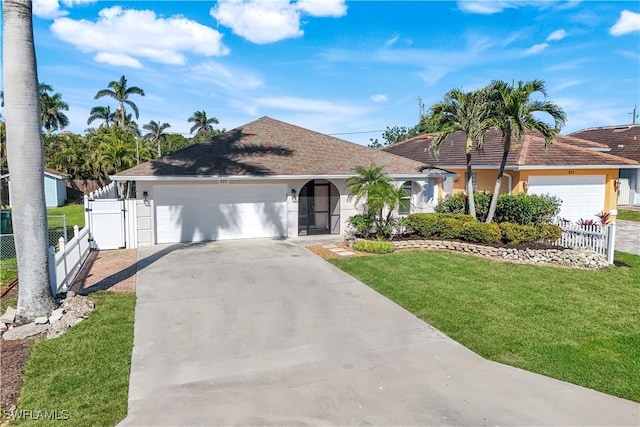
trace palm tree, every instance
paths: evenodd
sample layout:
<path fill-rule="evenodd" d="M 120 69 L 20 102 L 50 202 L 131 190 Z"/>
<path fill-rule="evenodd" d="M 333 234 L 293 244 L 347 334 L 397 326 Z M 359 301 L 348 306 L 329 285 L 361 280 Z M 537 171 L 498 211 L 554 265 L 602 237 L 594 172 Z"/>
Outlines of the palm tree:
<path fill-rule="evenodd" d="M 134 121 L 131 113 L 129 113 L 125 115 L 125 120 L 123 129 L 131 131 L 137 136 L 141 136 L 141 132 L 139 126 L 136 121 Z"/>
<path fill-rule="evenodd" d="M 11 172 L 13 223 L 18 270 L 20 281 L 17 308 L 17 322 L 21 323 L 33 320 L 37 317 L 49 315 L 54 306 L 48 271 L 48 244 L 47 221 L 43 179 L 44 161 L 36 59 L 34 47 L 31 0 L 3 0 L 3 75 L 6 109 L 6 127 L 8 164 Z"/>
<path fill-rule="evenodd" d="M 50 94 L 53 90 L 52 86 L 42 83 L 39 86 L 41 109 L 41 113 L 42 127 L 44 127 L 49 135 L 55 130 L 62 129 L 69 125 L 69 119 L 62 111 L 69 111 L 69 105 L 62 100 L 62 95 L 59 93 Z"/>
<path fill-rule="evenodd" d="M 161 124 L 152 120 L 147 124 L 143 125 L 143 129 L 148 131 L 143 137 L 144 140 L 153 143 L 157 143 L 157 149 L 158 157 L 161 157 L 161 147 L 160 143 L 161 139 L 166 141 L 167 133 L 163 132 L 168 128 L 172 126 L 166 122 Z"/>
<path fill-rule="evenodd" d="M 556 136 L 566 121 L 566 114 L 558 105 L 545 99 L 540 101 L 531 100 L 531 96 L 536 93 L 541 93 L 546 99 L 547 95 L 544 81 L 534 80 L 533 81 L 508 84 L 502 81 L 493 81 L 489 88 L 492 101 L 492 114 L 491 125 L 501 130 L 503 141 L 503 154 L 486 220 L 487 224 L 492 221 L 494 217 L 503 175 L 509 153 L 512 146 L 512 139 L 521 140 L 527 131 L 539 132 L 544 137 L 545 145 L 549 146 L 553 143 Z M 537 118 L 535 113 L 544 113 L 550 115 L 554 122 L 552 126 Z"/>
<path fill-rule="evenodd" d="M 204 110 L 202 111 L 196 111 L 188 120 L 189 123 L 194 123 L 190 130 L 190 134 L 196 131 L 195 137 L 197 137 L 211 133 L 214 131 L 212 124 L 218 124 L 219 122 L 216 117 L 207 118 L 207 114 Z"/>
<path fill-rule="evenodd" d="M 108 96 L 114 99 L 118 102 L 117 116 L 119 125 L 122 129 L 126 128 L 126 115 L 125 104 L 131 107 L 135 114 L 136 120 L 139 116 L 138 106 L 127 98 L 135 94 L 142 96 L 146 96 L 144 92 L 141 88 L 134 86 L 128 87 L 126 78 L 123 74 L 119 81 L 111 81 L 108 85 L 108 89 L 103 89 L 97 92 L 94 99 L 98 99 L 105 96 Z"/>
<path fill-rule="evenodd" d="M 476 216 L 471 159 L 473 150 L 482 150 L 486 132 L 489 126 L 488 122 L 490 109 L 486 91 L 482 89 L 477 91 L 466 92 L 455 88 L 445 95 L 444 100 L 432 106 L 429 117 L 430 126 L 438 132 L 431 143 L 436 155 L 438 155 L 443 141 L 455 132 L 460 131 L 466 135 L 466 144 L 465 148 L 466 158 L 466 189 L 468 205 L 468 213 L 475 218 Z"/>
<path fill-rule="evenodd" d="M 100 127 L 104 127 L 108 128 L 115 119 L 115 112 L 111 112 L 111 108 L 108 106 L 96 106 L 91 109 L 89 117 L 87 121 L 87 125 L 91 124 L 94 120 L 100 120 L 104 122 L 100 124 Z"/>
<path fill-rule="evenodd" d="M 401 203 L 405 200 L 407 195 L 404 190 L 395 188 L 392 184 L 393 180 L 387 175 L 383 173 L 383 166 L 378 166 L 372 163 L 369 167 L 361 166 L 355 167 L 355 175 L 351 177 L 347 180 L 347 191 L 349 194 L 349 199 L 355 199 L 355 206 L 363 199 L 366 199 L 366 212 L 374 217 L 376 232 L 383 233 L 392 219 L 393 214 Z"/>

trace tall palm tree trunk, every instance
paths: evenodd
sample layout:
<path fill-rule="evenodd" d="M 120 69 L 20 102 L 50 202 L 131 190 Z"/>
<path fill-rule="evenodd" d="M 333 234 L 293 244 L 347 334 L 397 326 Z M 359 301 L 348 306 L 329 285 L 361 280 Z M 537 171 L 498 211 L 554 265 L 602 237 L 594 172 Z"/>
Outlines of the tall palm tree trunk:
<path fill-rule="evenodd" d="M 501 187 L 502 177 L 503 176 L 511 146 L 511 135 L 505 135 L 505 140 L 503 154 L 497 176 L 486 220 L 486 224 L 492 222 L 497 208 L 497 203 Z"/>
<path fill-rule="evenodd" d="M 44 187 L 44 159 L 41 129 L 40 101 L 32 24 L 32 2 L 28 0 L 3 0 L 4 21 L 3 42 L 3 62 L 6 121 L 7 151 L 8 164 L 11 175 L 11 203 L 19 279 L 20 280 L 17 313 L 18 322 L 23 323 L 49 314 L 54 306 L 48 275 L 48 241 L 46 209 Z"/>
<path fill-rule="evenodd" d="M 468 214 L 476 218 L 475 195 L 474 196 L 473 180 L 471 160 L 473 147 L 471 138 L 467 136 L 466 149 L 466 155 L 467 177 L 466 181 L 467 203 Z"/>

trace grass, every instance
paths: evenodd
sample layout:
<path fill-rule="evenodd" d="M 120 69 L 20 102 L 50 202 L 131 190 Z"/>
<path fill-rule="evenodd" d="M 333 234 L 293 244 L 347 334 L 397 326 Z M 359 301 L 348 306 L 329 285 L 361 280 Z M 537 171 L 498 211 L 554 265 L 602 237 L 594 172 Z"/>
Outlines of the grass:
<path fill-rule="evenodd" d="M 96 302 L 96 308 L 87 319 L 60 337 L 52 340 L 43 340 L 36 342 L 31 351 L 23 378 L 23 386 L 17 410 L 48 411 L 56 411 L 59 416 L 65 411 L 69 419 L 63 423 L 70 426 L 115 425 L 126 416 L 133 335 L 135 294 L 100 292 L 90 296 Z M 55 425 L 61 421 L 40 421 L 22 420 L 15 423 L 21 425 Z"/>
<path fill-rule="evenodd" d="M 78 225 L 81 230 L 84 226 L 84 204 L 68 204 L 61 207 L 51 208 L 47 208 L 47 215 L 66 215 L 66 222 L 68 233 L 68 237 L 70 240 L 73 236 L 73 229 L 74 225 Z"/>
<path fill-rule="evenodd" d="M 0 259 L 0 289 L 3 289 L 5 284 L 7 284 L 14 280 L 17 276 L 17 260 L 14 256 L 13 258 L 4 259 Z"/>
<path fill-rule="evenodd" d="M 618 210 L 617 219 L 624 220 L 639 222 L 640 222 L 640 211 L 626 210 Z"/>
<path fill-rule="evenodd" d="M 331 260 L 336 265 L 483 357 L 624 398 L 640 402 L 640 280 L 640 256 L 617 253 L 616 258 L 631 267 L 612 267 L 597 271 L 504 263 L 462 254 L 430 251 L 410 251 L 390 254 Z"/>

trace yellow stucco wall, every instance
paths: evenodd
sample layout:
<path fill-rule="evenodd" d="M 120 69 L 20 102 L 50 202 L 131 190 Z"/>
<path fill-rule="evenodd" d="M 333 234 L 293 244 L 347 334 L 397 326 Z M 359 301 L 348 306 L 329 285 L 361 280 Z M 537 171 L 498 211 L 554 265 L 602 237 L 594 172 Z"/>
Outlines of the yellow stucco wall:
<path fill-rule="evenodd" d="M 493 193 L 497 174 L 497 170 L 473 170 L 477 177 L 477 191 L 484 191 Z M 465 192 L 465 179 L 466 169 L 451 169 L 451 171 L 460 175 L 454 179 L 453 192 Z M 509 181 L 507 176 L 503 176 L 503 181 L 502 179 L 500 194 L 506 194 L 509 190 Z M 513 178 L 513 186 L 516 182 L 515 172 L 509 171 L 505 171 L 505 174 L 510 174 Z"/>
<path fill-rule="evenodd" d="M 512 175 L 512 184 L 511 193 L 516 194 L 525 192 L 523 183 L 528 180 L 530 176 L 554 176 L 585 175 L 604 175 L 606 184 L 605 189 L 605 211 L 610 212 L 617 209 L 617 194 L 614 183 L 619 176 L 619 169 L 556 169 L 554 170 L 534 170 L 512 171 L 505 171 L 505 174 Z M 497 171 L 495 170 L 474 170 L 477 175 L 477 190 L 482 191 L 493 192 Z M 454 179 L 453 192 L 464 192 L 465 188 L 465 169 L 450 169 L 460 176 Z M 505 175 L 502 182 L 500 194 L 504 194 L 508 193 L 508 179 Z"/>

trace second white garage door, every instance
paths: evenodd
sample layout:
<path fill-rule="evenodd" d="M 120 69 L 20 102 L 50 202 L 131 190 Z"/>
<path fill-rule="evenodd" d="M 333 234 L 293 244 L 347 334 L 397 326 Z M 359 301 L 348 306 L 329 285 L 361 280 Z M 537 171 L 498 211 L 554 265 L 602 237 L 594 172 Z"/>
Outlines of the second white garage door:
<path fill-rule="evenodd" d="M 594 215 L 604 210 L 605 198 L 605 175 L 585 175 L 583 176 L 533 176 L 529 177 L 529 194 L 546 194 L 558 196 L 562 201 L 561 209 L 558 216 L 574 221 L 581 219 L 596 219 Z"/>
<path fill-rule="evenodd" d="M 231 239 L 270 237 L 286 236 L 286 184 L 213 184 L 211 185 L 159 185 L 154 187 L 153 194 L 156 214 L 155 218 L 157 243 L 194 242 Z"/>

